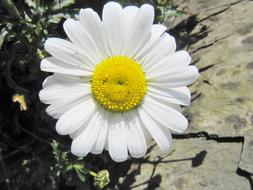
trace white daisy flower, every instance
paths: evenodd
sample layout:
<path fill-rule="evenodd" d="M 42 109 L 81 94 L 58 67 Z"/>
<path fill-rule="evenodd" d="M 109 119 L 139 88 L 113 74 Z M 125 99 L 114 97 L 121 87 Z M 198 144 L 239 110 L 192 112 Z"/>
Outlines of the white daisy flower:
<path fill-rule="evenodd" d="M 63 26 L 69 40 L 50 38 L 45 43 L 45 50 L 53 56 L 41 61 L 41 70 L 54 73 L 45 80 L 39 95 L 42 102 L 49 105 L 46 110 L 48 114 L 57 119 L 56 130 L 60 135 L 69 135 L 73 140 L 71 148 L 71 152 L 75 155 L 83 157 L 89 153 L 100 154 L 104 149 L 108 150 L 111 157 L 114 161 L 119 162 L 127 160 L 129 152 L 132 157 L 137 158 L 143 157 L 147 150 L 147 143 L 152 137 L 163 152 L 168 151 L 171 145 L 171 131 L 182 132 L 186 130 L 188 123 L 187 119 L 180 113 L 180 105 L 190 105 L 190 92 L 186 86 L 194 82 L 199 75 L 196 66 L 189 66 L 191 58 L 186 51 L 176 51 L 175 39 L 166 32 L 166 26 L 159 24 L 153 24 L 154 16 L 153 6 L 145 4 L 139 8 L 132 6 L 122 8 L 120 4 L 113 2 L 109 2 L 103 7 L 102 21 L 96 12 L 91 9 L 81 9 L 78 21 L 67 19 Z"/>

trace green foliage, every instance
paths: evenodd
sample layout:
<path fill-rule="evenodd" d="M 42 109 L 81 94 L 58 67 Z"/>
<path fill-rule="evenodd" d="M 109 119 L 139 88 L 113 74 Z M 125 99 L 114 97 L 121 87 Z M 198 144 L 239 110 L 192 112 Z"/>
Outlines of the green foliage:
<path fill-rule="evenodd" d="M 82 182 L 85 182 L 86 180 L 85 175 L 87 175 L 89 170 L 84 167 L 84 163 L 79 162 L 83 159 L 81 157 L 78 162 L 71 162 L 68 157 L 68 153 L 66 152 L 62 152 L 59 148 L 59 144 L 54 140 L 51 142 L 52 152 L 56 161 L 56 163 L 53 167 L 53 170 L 56 175 L 56 176 L 60 177 L 60 176 L 65 174 L 68 172 L 74 171 Z"/>
<path fill-rule="evenodd" d="M 42 48 L 43 43 L 48 36 L 49 35 L 48 31 L 54 29 L 62 19 L 65 19 L 71 17 L 75 17 L 77 13 L 77 10 L 71 9 L 63 13 L 65 9 L 68 8 L 76 2 L 73 0 L 56 0 L 49 4 L 44 1 L 38 0 L 25 0 L 23 4 L 17 9 L 14 3 L 10 0 L 3 0 L 2 3 L 3 7 L 8 11 L 10 15 L 3 15 L 3 23 L 1 26 L 2 30 L 0 34 L 0 48 L 4 41 L 18 40 L 18 38 L 23 37 L 25 41 L 26 41 L 35 46 L 35 44 L 38 48 Z"/>
<path fill-rule="evenodd" d="M 12 16 L 18 19 L 20 19 L 20 15 L 15 5 L 12 0 L 2 0 L 1 2 L 2 4 L 8 11 Z"/>
<path fill-rule="evenodd" d="M 44 50 L 43 45 L 47 38 L 54 37 L 66 38 L 62 26 L 65 19 L 71 17 L 75 18 L 80 8 L 85 6 L 87 2 L 79 2 L 72 0 L 26 0 L 22 1 L 0 0 L 0 7 L 0 100 L 0 151 L 2 151 L 2 157 L 1 161 L 4 169 L 3 175 L 0 171 L 0 189 L 51 189 L 58 189 L 74 187 L 87 187 L 87 184 L 92 184 L 93 177 L 90 177 L 93 173 L 85 168 L 85 161 L 78 159 L 64 150 L 69 150 L 69 146 L 68 138 L 56 134 L 54 129 L 55 123 L 45 112 L 45 105 L 41 104 L 38 97 L 38 93 L 41 88 L 41 84 L 48 74 L 40 72 L 40 62 L 42 58 L 48 56 Z M 14 94 L 19 94 L 23 95 L 29 109 L 21 111 L 19 103 L 15 103 L 12 99 Z M 96 162 L 89 166 L 89 169 L 94 167 L 98 170 L 103 168 L 96 167 Z M 57 142 L 51 140 L 58 138 Z M 61 149 L 59 146 L 59 139 L 60 139 Z"/>
<path fill-rule="evenodd" d="M 110 178 L 109 173 L 107 170 L 101 170 L 101 172 L 100 170 L 94 178 L 94 185 L 98 190 L 99 188 L 99 190 L 103 188 L 110 182 Z"/>
<path fill-rule="evenodd" d="M 3 28 L 0 33 L 0 50 L 1 48 L 3 43 L 6 35 L 8 34 L 8 30 L 7 32 L 6 28 Z"/>
<path fill-rule="evenodd" d="M 74 171 L 81 182 L 86 182 L 86 177 L 90 175 L 90 176 L 94 177 L 94 185 L 97 189 L 101 189 L 107 185 L 110 181 L 109 172 L 106 170 L 102 170 L 97 173 L 94 172 L 86 168 L 85 167 L 83 160 L 83 158 L 79 158 L 79 159 L 75 161 L 71 161 L 68 157 L 68 152 L 62 152 L 59 147 L 59 144 L 54 140 L 51 142 L 52 152 L 56 161 L 55 167 L 51 167 L 54 175 L 55 173 L 58 178 L 62 175 L 66 175 L 68 172 L 72 172 Z M 55 184 L 55 176 L 51 176 L 52 184 Z"/>

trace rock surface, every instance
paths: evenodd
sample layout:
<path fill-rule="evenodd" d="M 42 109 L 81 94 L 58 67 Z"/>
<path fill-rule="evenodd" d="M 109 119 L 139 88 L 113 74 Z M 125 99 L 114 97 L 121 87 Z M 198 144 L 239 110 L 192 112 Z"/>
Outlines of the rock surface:
<path fill-rule="evenodd" d="M 158 147 L 151 146 L 149 154 L 143 160 L 131 160 L 123 165 L 112 168 L 118 178 L 112 179 L 111 187 L 107 189 L 147 189 L 172 190 L 176 189 L 185 190 L 191 189 L 198 190 L 228 189 L 233 190 L 241 189 L 248 190 L 253 189 L 253 74 L 253 1 L 217 0 L 208 1 L 200 0 L 178 0 L 174 2 L 184 13 L 183 17 L 169 18 L 167 22 L 171 32 L 176 38 L 179 45 L 178 49 L 187 48 L 193 57 L 193 64 L 197 65 L 201 74 L 199 80 L 190 87 L 192 94 L 192 103 L 190 107 L 184 109 L 184 113 L 190 121 L 190 125 L 185 135 L 174 135 L 174 142 L 171 154 L 158 157 Z"/>
<path fill-rule="evenodd" d="M 159 154 L 159 149 L 156 145 L 149 154 L 139 163 L 131 163 L 131 167 L 128 171 L 127 176 L 120 179 L 114 189 L 144 189 L 175 190 L 182 189 L 186 190 L 190 189 L 199 190 L 206 189 L 210 190 L 217 189 L 238 189 L 251 190 L 247 179 L 236 174 L 238 164 L 240 157 L 241 143 L 219 143 L 214 140 L 209 141 L 202 137 L 198 138 L 190 139 L 180 139 L 174 140 L 173 151 L 168 155 L 154 156 Z M 130 181 L 133 172 L 136 173 L 135 178 L 135 182 L 129 186 L 128 181 Z"/>
<path fill-rule="evenodd" d="M 242 136 L 244 140 L 239 167 L 245 171 L 253 174 L 253 145 L 252 143 L 253 137 L 253 64 L 252 60 L 253 54 L 253 21 L 249 18 L 253 11 L 253 1 L 212 1 L 212 5 L 206 5 L 206 1 L 196 1 L 188 12 L 198 12 L 200 9 L 198 25 L 205 25 L 208 31 L 208 36 L 198 41 L 188 48 L 192 53 L 195 63 L 201 71 L 201 76 L 198 82 L 192 86 L 191 90 L 195 93 L 195 98 L 190 108 L 184 111 L 191 121 L 188 132 L 193 133 L 204 131 L 210 134 L 214 134 L 220 137 L 234 137 Z M 200 33 L 201 28 L 196 27 L 191 33 Z"/>

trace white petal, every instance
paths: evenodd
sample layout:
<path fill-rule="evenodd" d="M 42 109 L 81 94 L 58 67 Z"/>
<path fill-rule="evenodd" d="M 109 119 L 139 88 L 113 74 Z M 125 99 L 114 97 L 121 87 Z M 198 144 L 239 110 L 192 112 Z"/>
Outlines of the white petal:
<path fill-rule="evenodd" d="M 95 154 L 99 154 L 102 153 L 102 152 L 104 148 L 108 133 L 108 128 L 109 128 L 108 124 L 109 116 L 108 117 L 109 112 L 106 110 L 105 109 L 102 115 L 101 127 L 100 128 L 99 134 L 96 141 L 91 150 L 91 153 Z"/>
<path fill-rule="evenodd" d="M 101 116 L 99 112 L 96 112 L 89 121 L 89 123 L 87 123 L 87 126 L 83 126 L 84 128 L 80 135 L 75 138 L 74 139 L 71 146 L 71 152 L 75 155 L 81 157 L 83 157 L 87 155 L 90 151 L 92 147 L 96 141 L 98 135 L 101 127 L 102 127 L 101 120 Z"/>
<path fill-rule="evenodd" d="M 148 74 L 153 73 L 162 72 L 160 71 L 169 70 L 175 68 L 181 67 L 183 66 L 187 66 L 190 64 L 191 60 L 191 58 L 188 52 L 184 51 L 177 51 L 177 52 L 170 54 L 164 58 L 156 64 L 153 64 L 147 71 Z"/>
<path fill-rule="evenodd" d="M 97 13 L 92 10 L 93 9 L 88 8 L 86 9 L 81 9 L 80 12 L 80 21 L 82 25 L 90 36 L 91 36 L 97 47 L 102 57 L 105 58 L 109 56 L 109 50 L 107 46 L 106 41 L 105 35 L 103 29 L 102 23 Z"/>
<path fill-rule="evenodd" d="M 180 105 L 168 102 L 166 99 L 158 98 L 160 99 L 152 97 L 147 94 L 146 96 L 149 98 L 151 97 L 153 100 L 159 102 L 159 103 L 169 107 L 175 110 L 180 113 L 182 113 L 182 109 Z"/>
<path fill-rule="evenodd" d="M 74 107 L 62 115 L 58 121 L 57 122 L 56 126 L 56 130 L 59 134 L 64 135 L 71 134 L 87 122 L 93 113 L 96 108 L 96 106 L 93 99 L 91 98 L 89 98 L 89 99 L 85 101 Z"/>
<path fill-rule="evenodd" d="M 161 86 L 155 86 L 151 87 L 152 86 L 148 87 L 148 91 L 147 96 L 151 96 L 153 98 L 157 100 L 162 99 L 171 103 L 176 104 L 184 105 L 188 106 L 190 103 L 191 98 L 191 94 L 188 88 L 187 87 L 169 88 L 164 88 Z"/>
<path fill-rule="evenodd" d="M 162 35 L 166 30 L 167 29 L 164 25 L 158 24 L 153 24 L 151 28 L 151 37 L 150 39 L 144 46 L 137 54 L 135 58 L 135 59 L 140 60 L 141 60 L 141 58 L 145 56 L 145 55 L 148 51 L 152 50 L 152 48 L 160 39 Z"/>
<path fill-rule="evenodd" d="M 67 83 L 88 83 L 89 81 L 89 77 L 85 78 L 87 77 L 81 77 L 69 75 L 61 74 L 57 73 L 53 73 L 55 74 L 51 75 L 44 80 L 42 85 L 44 89 L 45 88 L 48 87 L 52 85 L 62 84 Z"/>
<path fill-rule="evenodd" d="M 172 145 L 172 137 L 170 129 L 162 127 L 160 129 L 162 130 L 169 142 L 170 146 L 170 148 L 165 150 L 163 153 L 169 153 L 171 149 Z"/>
<path fill-rule="evenodd" d="M 123 9 L 124 18 L 124 22 L 126 26 L 125 30 L 126 29 L 128 29 L 127 26 L 129 27 L 134 21 L 135 17 L 137 14 L 139 10 L 139 8 L 135 6 L 128 6 Z"/>
<path fill-rule="evenodd" d="M 108 134 L 105 141 L 105 148 L 104 146 L 105 150 L 109 151 L 108 140 Z M 108 130 L 109 132 L 109 127 Z"/>
<path fill-rule="evenodd" d="M 129 33 L 127 40 L 126 38 L 126 43 L 127 55 L 132 58 L 133 57 L 137 54 L 149 40 L 151 36 L 151 27 L 153 22 L 154 16 L 154 10 L 152 6 L 150 5 L 144 4 L 146 5 L 141 6 L 138 12 L 135 17 L 131 27 L 128 31 Z"/>
<path fill-rule="evenodd" d="M 120 4 L 114 2 L 110 2 L 106 4 L 105 5 L 103 9 L 103 16 L 102 14 L 103 21 L 104 31 L 106 35 L 108 44 L 111 54 L 112 55 L 120 55 L 122 51 L 124 40 L 124 23 L 123 10 Z"/>
<path fill-rule="evenodd" d="M 41 63 L 40 67 L 42 71 L 48 72 L 52 72 L 65 74 L 79 76 L 89 76 L 92 74 L 91 71 L 90 71 L 83 69 L 82 69 L 78 66 L 74 65 L 70 65 L 67 63 L 59 60 L 54 57 L 49 57 L 42 60 Z"/>
<path fill-rule="evenodd" d="M 147 130 L 145 126 L 142 125 L 142 129 L 146 140 L 147 144 L 151 142 L 153 138 L 152 137 L 148 130 Z M 140 119 L 139 118 L 139 120 L 140 120 Z"/>
<path fill-rule="evenodd" d="M 161 72 L 149 74 L 147 77 L 148 79 L 148 84 L 151 86 L 161 86 L 165 88 L 174 87 L 179 87 L 186 86 L 193 83 L 198 77 L 199 76 L 198 69 L 194 66 L 184 66 L 186 67 L 181 67 L 168 70 L 165 70 Z"/>
<path fill-rule="evenodd" d="M 73 98 L 65 99 L 60 99 L 52 103 L 51 105 L 46 108 L 46 112 L 51 116 L 56 119 L 58 119 L 66 112 L 72 108 L 87 100 L 90 97 L 79 98 L 71 97 Z"/>
<path fill-rule="evenodd" d="M 174 37 L 173 37 L 167 33 L 164 33 L 160 38 L 160 39 L 155 42 L 147 51 L 143 53 L 142 57 L 135 58 L 141 62 L 145 70 L 147 70 L 165 57 L 170 54 L 176 51 L 176 43 Z"/>
<path fill-rule="evenodd" d="M 57 83 L 57 81 L 54 77 L 53 75 L 52 75 L 48 77 L 43 81 L 42 86 L 44 88 L 48 87 L 49 86 L 53 85 Z"/>
<path fill-rule="evenodd" d="M 91 94 L 89 84 L 81 83 L 72 84 L 72 83 L 58 83 L 47 87 L 43 89 L 39 92 L 39 96 L 41 101 L 46 104 L 51 104 L 60 99 L 70 99 L 75 98 L 75 99 L 88 96 Z"/>
<path fill-rule="evenodd" d="M 89 84 L 90 80 L 90 76 L 79 76 L 69 75 L 58 73 L 54 73 L 53 75 L 54 77 L 57 81 L 57 83 L 82 83 Z"/>
<path fill-rule="evenodd" d="M 92 60 L 93 65 L 100 62 L 102 60 L 95 44 L 95 43 L 91 37 L 79 21 L 76 21 L 72 19 L 68 19 L 64 22 L 63 26 L 66 33 L 70 40 L 75 44 L 82 48 L 89 56 L 90 60 Z"/>
<path fill-rule="evenodd" d="M 152 37 L 151 40 L 155 40 L 154 41 L 160 38 L 162 35 L 167 29 L 168 28 L 164 25 L 160 24 L 153 24 L 151 28 Z"/>
<path fill-rule="evenodd" d="M 45 43 L 45 50 L 53 56 L 59 60 L 70 65 L 72 65 L 92 71 L 93 69 L 92 65 L 94 64 L 90 58 L 90 56 L 77 46 L 74 44 L 68 41 L 62 39 L 56 38 L 49 38 Z"/>
<path fill-rule="evenodd" d="M 47 77 L 43 83 L 43 88 L 45 89 L 41 91 L 39 95 L 41 99 L 43 102 L 51 104 L 51 105 L 47 107 L 46 112 L 53 117 L 57 119 L 64 113 L 70 109 L 71 108 L 80 103 L 88 98 L 87 94 L 84 89 L 88 92 L 90 87 L 87 83 L 87 79 L 86 79 L 82 77 L 77 77 L 68 75 L 58 74 L 54 74 L 48 77 Z M 69 95 L 70 91 L 73 94 Z M 80 89 L 79 87 L 80 84 Z M 65 94 L 63 93 L 66 92 Z"/>
<path fill-rule="evenodd" d="M 181 133 L 185 131 L 187 129 L 188 123 L 187 119 L 180 113 L 177 111 L 173 109 L 168 106 L 162 104 L 149 97 L 145 97 L 144 103 L 143 104 L 143 108 L 154 120 L 155 121 L 159 123 L 163 126 L 168 128 L 179 133 Z"/>
<path fill-rule="evenodd" d="M 140 118 L 143 124 L 152 136 L 162 151 L 168 151 L 170 148 L 171 144 L 170 140 L 160 127 L 157 122 L 154 122 L 152 118 L 151 120 L 150 114 L 149 116 L 144 109 L 141 108 L 143 107 L 139 107 L 138 109 Z"/>
<path fill-rule="evenodd" d="M 134 21 L 135 17 L 137 14 L 139 10 L 139 8 L 135 6 L 128 6 L 123 9 L 124 21 L 123 20 L 124 24 L 124 44 L 122 49 L 122 53 L 120 54 L 125 55 L 127 54 L 127 44 L 129 40 L 129 31 L 132 27 L 132 25 Z"/>
<path fill-rule="evenodd" d="M 109 127 L 108 142 L 109 153 L 112 159 L 117 162 L 121 162 L 127 160 L 128 155 L 127 146 L 127 133 L 126 129 L 121 113 L 114 113 L 111 116 L 110 120 L 111 126 Z"/>
<path fill-rule="evenodd" d="M 146 141 L 139 118 L 137 118 L 137 114 L 138 115 L 135 111 L 130 111 L 123 114 L 124 120 L 126 122 L 127 132 L 127 139 L 128 149 L 132 157 L 137 158 L 143 157 L 146 153 L 147 149 Z"/>

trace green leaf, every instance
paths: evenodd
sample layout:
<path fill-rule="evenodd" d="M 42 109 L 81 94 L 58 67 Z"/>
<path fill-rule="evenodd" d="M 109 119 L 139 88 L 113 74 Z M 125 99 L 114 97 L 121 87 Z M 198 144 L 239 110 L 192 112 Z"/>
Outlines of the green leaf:
<path fill-rule="evenodd" d="M 16 18 L 20 19 L 21 17 L 18 11 L 18 10 L 12 0 L 1 0 L 1 4 L 2 4 L 4 8 L 8 10 L 8 12 Z"/>
<path fill-rule="evenodd" d="M 72 164 L 70 165 L 68 165 L 66 169 L 68 171 L 72 170 L 74 167 Z"/>
<path fill-rule="evenodd" d="M 43 13 L 44 11 L 45 13 L 45 9 L 40 2 L 40 0 L 25 0 L 26 4 L 29 6 L 30 10 L 33 14 L 34 15 L 42 15 Z"/>
<path fill-rule="evenodd" d="M 62 10 L 60 9 L 66 8 L 75 3 L 75 0 L 57 0 L 52 7 L 52 10 L 55 11 Z"/>
<path fill-rule="evenodd" d="M 184 13 L 184 12 L 180 10 L 176 10 L 175 12 L 175 16 L 178 17 L 182 16 Z"/>
<path fill-rule="evenodd" d="M 5 38 L 8 33 L 9 32 L 5 29 L 7 28 L 3 28 L 0 33 L 0 49 L 1 49 L 4 42 Z"/>
<path fill-rule="evenodd" d="M 82 182 L 85 182 L 86 180 L 85 175 L 83 175 L 76 167 L 75 169 L 75 173 L 76 171 L 77 175 Z"/>
<path fill-rule="evenodd" d="M 65 15 L 61 13 L 57 14 L 56 14 L 49 17 L 48 22 L 49 23 L 51 23 L 58 24 L 62 18 L 67 18 L 66 15 Z"/>
<path fill-rule="evenodd" d="M 78 170 L 81 170 L 85 167 L 81 164 L 77 164 L 79 163 L 75 164 L 74 163 L 74 168 Z"/>

